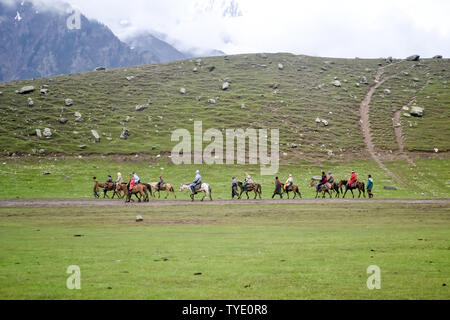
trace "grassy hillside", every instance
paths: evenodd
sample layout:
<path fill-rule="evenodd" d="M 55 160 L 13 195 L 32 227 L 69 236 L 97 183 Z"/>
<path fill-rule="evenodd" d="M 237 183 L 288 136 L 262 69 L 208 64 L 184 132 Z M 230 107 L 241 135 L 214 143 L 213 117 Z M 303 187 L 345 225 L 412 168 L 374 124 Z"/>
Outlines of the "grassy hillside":
<path fill-rule="evenodd" d="M 204 58 L 200 67 L 196 65 L 196 59 L 160 65 L 150 65 L 24 81 L 0 83 L 0 152 L 5 155 L 14 153 L 32 154 L 42 149 L 47 153 L 80 154 L 132 154 L 140 152 L 156 155 L 171 151 L 174 144 L 169 140 L 172 130 L 183 128 L 193 131 L 193 120 L 203 120 L 203 128 L 280 128 L 281 150 L 287 153 L 286 160 L 295 160 L 313 155 L 327 158 L 327 151 L 332 150 L 339 157 L 345 155 L 363 156 L 364 142 L 360 126 L 359 105 L 370 87 L 360 82 L 364 75 L 372 85 L 379 64 L 386 66 L 385 77 L 392 77 L 375 93 L 370 115 L 376 147 L 388 150 L 397 150 L 392 119 L 395 111 L 405 105 L 416 95 L 418 105 L 425 107 L 424 119 L 412 118 L 403 120 L 406 149 L 428 151 L 438 148 L 442 151 L 450 150 L 450 92 L 446 86 L 450 76 L 449 60 L 423 60 L 419 63 L 400 61 L 388 66 L 384 59 L 339 59 L 319 58 L 286 54 L 269 54 L 265 57 L 253 54 L 235 56 Z M 51 139 L 38 138 L 34 131 L 48 127 L 54 133 Z M 26 85 L 33 85 L 37 90 L 29 95 L 20 95 L 14 92 Z M 124 126 L 131 132 L 131 137 L 125 141 L 119 138 Z M 226 76 L 232 80 L 230 90 L 222 91 L 222 85 Z M 102 137 L 100 143 L 96 143 L 90 132 L 94 128 Z M 329 121 L 329 128 L 315 123 L 317 117 Z M 152 102 L 144 111 L 136 112 L 136 106 L 148 103 Z M 75 122 L 75 112 L 80 112 L 85 122 Z M 39 88 L 48 88 L 48 94 L 40 96 Z M 342 87 L 335 87 L 332 83 L 337 76 Z M 388 97 L 383 95 L 384 88 L 390 88 L 392 92 Z M 67 98 L 73 99 L 73 106 L 64 106 Z M 28 98 L 34 99 L 34 106 L 28 106 Z M 59 122 L 60 117 L 69 120 L 65 125 Z M 298 144 L 298 149 L 290 149 L 292 143 Z M 216 104 L 207 103 L 209 99 L 217 100 Z M 186 94 L 179 93 L 181 88 L 186 88 Z M 413 121 L 413 128 L 409 127 L 408 121 Z M 270 88 L 278 83 L 279 89 Z M 283 71 L 277 66 L 283 64 Z M 196 66 L 199 72 L 192 71 Z"/>

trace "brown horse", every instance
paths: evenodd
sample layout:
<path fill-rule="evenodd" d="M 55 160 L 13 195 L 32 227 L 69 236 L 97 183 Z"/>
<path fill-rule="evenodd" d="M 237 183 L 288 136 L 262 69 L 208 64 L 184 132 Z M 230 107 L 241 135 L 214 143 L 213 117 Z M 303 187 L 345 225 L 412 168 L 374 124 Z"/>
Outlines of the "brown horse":
<path fill-rule="evenodd" d="M 294 193 L 294 195 L 293 199 L 295 199 L 298 194 L 301 200 L 302 196 L 298 186 L 296 185 L 292 185 L 283 192 L 286 193 L 288 197 L 289 200 L 290 198 L 289 193 L 292 192 Z M 284 189 L 284 185 L 282 185 L 283 191 Z"/>
<path fill-rule="evenodd" d="M 175 198 L 176 200 L 176 195 L 174 189 L 172 185 L 166 183 L 164 188 L 159 189 L 158 186 L 158 182 L 153 182 L 148 184 L 154 189 L 153 197 L 156 197 L 156 191 L 158 194 L 158 199 L 160 199 L 160 193 L 161 191 L 165 191 L 166 192 L 166 196 L 165 199 L 167 199 L 171 192 Z"/>
<path fill-rule="evenodd" d="M 249 192 L 255 192 L 255 199 L 254 197 L 255 201 L 259 195 L 260 200 L 261 198 L 262 200 L 262 186 L 259 184 L 254 183 L 247 186 L 246 190 L 244 190 L 244 185 L 242 182 L 238 182 L 238 185 L 241 191 L 239 197 L 240 200 L 241 198 L 243 193 L 245 192 L 247 196 L 248 199 L 250 199 L 249 194 Z"/>
<path fill-rule="evenodd" d="M 323 192 L 323 199 L 325 199 L 325 194 L 328 193 L 330 197 L 331 200 L 332 196 L 332 185 L 329 183 L 325 183 L 327 184 L 322 185 L 318 192 L 317 190 L 316 196 L 315 198 L 317 199 L 320 192 Z M 318 184 L 318 182 L 317 182 L 313 179 L 310 184 L 310 187 L 312 187 L 316 188 Z"/>
<path fill-rule="evenodd" d="M 107 192 L 112 190 L 106 190 L 109 189 L 109 185 L 106 183 L 100 183 L 98 182 L 96 177 L 93 178 L 94 183 L 93 194 L 94 192 L 94 197 L 98 199 L 99 197 L 100 199 L 99 190 L 101 188 L 102 188 L 104 192 L 104 198 L 108 197 L 107 196 Z"/>
<path fill-rule="evenodd" d="M 125 183 L 120 184 L 122 185 L 117 185 L 117 188 L 122 190 L 124 193 L 126 198 L 125 202 L 127 203 L 131 202 L 131 198 L 134 194 L 140 203 L 143 199 L 144 202 L 149 202 L 149 198 L 148 192 L 149 190 L 151 196 L 152 194 L 151 186 L 148 184 L 141 184 L 135 185 L 131 191 L 129 189 L 127 184 Z"/>
<path fill-rule="evenodd" d="M 331 184 L 332 191 L 334 191 L 336 193 L 335 198 L 340 198 L 341 192 L 342 194 L 341 188 L 341 184 L 339 183 L 334 182 L 332 183 Z"/>
<path fill-rule="evenodd" d="M 342 193 L 342 187 L 345 186 L 345 193 L 343 193 L 343 197 L 344 199 L 346 195 L 349 190 L 350 190 L 353 196 L 354 199 L 355 197 L 354 192 L 352 191 L 357 189 L 359 191 L 359 195 L 358 198 L 361 198 L 361 193 L 363 193 L 364 197 L 365 198 L 366 198 L 365 191 L 365 183 L 361 182 L 358 181 L 350 186 L 347 186 L 348 182 L 349 181 L 342 180 L 340 183 L 340 188 Z"/>

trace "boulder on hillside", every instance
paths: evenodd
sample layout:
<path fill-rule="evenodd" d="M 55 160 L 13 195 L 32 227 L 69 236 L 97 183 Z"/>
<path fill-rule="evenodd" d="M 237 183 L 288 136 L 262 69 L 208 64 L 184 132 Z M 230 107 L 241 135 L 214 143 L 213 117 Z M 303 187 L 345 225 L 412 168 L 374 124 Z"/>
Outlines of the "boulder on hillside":
<path fill-rule="evenodd" d="M 230 88 L 230 83 L 226 82 L 225 82 L 222 87 L 222 90 L 226 91 L 227 90 Z"/>
<path fill-rule="evenodd" d="M 93 70 L 96 71 L 105 71 L 106 69 L 107 68 L 103 67 L 99 66 L 101 67 L 97 67 Z"/>
<path fill-rule="evenodd" d="M 407 57 L 406 60 L 409 61 L 416 61 L 416 62 L 420 60 L 420 55 L 414 55 Z"/>
<path fill-rule="evenodd" d="M 268 57 L 266 54 L 262 53 L 258 53 L 257 56 L 263 59 L 267 59 Z"/>
<path fill-rule="evenodd" d="M 43 135 L 45 136 L 43 137 L 50 138 L 52 135 L 52 133 L 50 128 L 45 128 L 44 131 Z"/>
<path fill-rule="evenodd" d="M 363 76 L 361 79 L 361 83 L 365 85 L 368 85 L 369 83 L 367 79 L 367 77 Z"/>
<path fill-rule="evenodd" d="M 18 92 L 20 94 L 26 94 L 34 92 L 35 89 L 34 86 L 25 86 L 21 88 Z"/>
<path fill-rule="evenodd" d="M 441 55 L 437 55 L 432 58 L 434 59 L 441 59 L 444 57 Z"/>
<path fill-rule="evenodd" d="M 40 95 L 46 95 L 49 91 L 50 90 L 43 88 L 45 89 L 41 89 L 40 91 Z"/>
<path fill-rule="evenodd" d="M 278 69 L 280 70 L 284 70 L 284 68 L 283 64 L 279 63 L 278 65 Z"/>
<path fill-rule="evenodd" d="M 122 131 L 120 138 L 120 139 L 125 140 L 127 140 L 129 136 L 130 137 L 131 136 L 131 132 L 125 128 L 123 128 Z"/>
<path fill-rule="evenodd" d="M 412 107 L 410 113 L 412 116 L 419 117 L 423 117 L 424 113 L 424 109 L 420 107 L 414 106 L 416 107 Z"/>
<path fill-rule="evenodd" d="M 91 133 L 95 139 L 95 140 L 98 144 L 100 141 L 100 136 L 96 130 L 91 130 Z"/>
<path fill-rule="evenodd" d="M 42 133 L 40 129 L 36 129 L 36 135 L 38 138 L 42 138 Z"/>
<path fill-rule="evenodd" d="M 216 100 L 214 99 L 209 99 L 208 102 L 210 104 L 216 104 Z"/>
<path fill-rule="evenodd" d="M 62 124 L 65 124 L 69 121 L 68 120 L 64 118 L 61 118 L 57 121 Z"/>
<path fill-rule="evenodd" d="M 34 102 L 32 98 L 28 98 L 28 106 L 30 106 L 30 107 L 34 105 Z"/>
<path fill-rule="evenodd" d="M 332 82 L 333 86 L 337 87 L 341 87 L 341 82 L 338 80 L 334 80 L 336 81 Z"/>
<path fill-rule="evenodd" d="M 70 98 L 66 99 L 65 100 L 65 105 L 68 106 L 72 106 L 74 102 L 73 99 L 68 99 Z"/>
<path fill-rule="evenodd" d="M 138 112 L 143 111 L 148 107 L 144 105 L 138 105 L 140 106 L 136 106 L 135 110 Z"/>
<path fill-rule="evenodd" d="M 390 95 L 391 94 L 391 90 L 387 89 L 385 89 L 384 92 L 385 95 Z"/>
<path fill-rule="evenodd" d="M 180 91 L 180 93 L 184 95 L 185 93 L 186 95 L 186 91 L 187 92 L 185 88 L 181 88 Z"/>

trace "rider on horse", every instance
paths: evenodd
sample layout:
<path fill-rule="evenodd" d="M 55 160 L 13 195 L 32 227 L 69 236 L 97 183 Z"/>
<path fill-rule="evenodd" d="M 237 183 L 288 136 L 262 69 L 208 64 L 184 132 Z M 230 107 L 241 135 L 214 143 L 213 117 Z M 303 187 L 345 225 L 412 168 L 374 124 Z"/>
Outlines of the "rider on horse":
<path fill-rule="evenodd" d="M 132 191 L 136 184 L 137 184 L 136 181 L 135 177 L 133 176 L 136 174 L 131 174 L 131 178 L 129 183 L 128 186 L 128 190 L 131 191 Z"/>
<path fill-rule="evenodd" d="M 160 179 L 157 185 L 157 189 L 159 190 L 163 190 L 161 189 L 165 188 L 166 183 L 165 182 L 163 179 L 162 175 L 159 176 Z"/>
<path fill-rule="evenodd" d="M 351 186 L 357 182 L 357 176 L 355 172 L 356 171 L 352 171 L 352 174 L 350 179 L 347 184 L 347 188 L 353 187 Z"/>
<path fill-rule="evenodd" d="M 198 169 L 196 172 L 196 176 L 194 181 L 191 185 L 190 188 L 193 194 L 196 194 L 195 188 L 200 185 L 202 184 L 202 178 Z"/>
<path fill-rule="evenodd" d="M 140 179 L 136 173 L 134 171 L 133 174 L 132 174 L 134 178 L 136 184 L 140 184 Z"/>
<path fill-rule="evenodd" d="M 116 182 L 117 185 L 121 185 L 123 182 L 123 178 L 121 173 L 119 171 Z"/>
<path fill-rule="evenodd" d="M 247 186 L 249 185 L 253 185 L 254 183 L 251 177 L 247 172 L 246 175 L 246 176 L 244 180 L 244 184 L 243 186 L 245 193 L 247 190 Z"/>
<path fill-rule="evenodd" d="M 329 176 L 328 179 L 328 183 L 333 184 L 334 182 L 334 176 L 332 172 L 333 171 L 328 171 Z"/>
<path fill-rule="evenodd" d="M 293 186 L 294 182 L 292 174 L 290 174 L 288 179 L 285 184 L 284 188 L 285 192 L 287 190 Z"/>
<path fill-rule="evenodd" d="M 323 185 L 325 185 L 328 181 L 327 174 L 326 176 L 325 172 L 322 172 L 322 178 L 318 184 L 317 187 L 316 191 L 319 192 L 319 191 Z"/>

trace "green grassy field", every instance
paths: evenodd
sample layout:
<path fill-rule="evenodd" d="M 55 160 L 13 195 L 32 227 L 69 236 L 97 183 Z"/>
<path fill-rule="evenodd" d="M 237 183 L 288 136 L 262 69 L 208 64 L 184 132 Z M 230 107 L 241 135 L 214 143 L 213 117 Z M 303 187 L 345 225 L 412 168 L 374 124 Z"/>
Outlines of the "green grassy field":
<path fill-rule="evenodd" d="M 93 184 L 92 179 L 95 175 L 99 181 L 106 181 L 108 175 L 112 175 L 115 180 L 118 171 L 122 173 L 127 179 L 132 171 L 136 171 L 144 182 L 158 181 L 159 174 L 163 174 L 165 180 L 175 186 L 178 199 L 185 200 L 189 198 L 188 194 L 179 194 L 178 190 L 181 183 L 192 182 L 197 168 L 201 170 L 203 180 L 212 186 L 214 199 L 229 199 L 231 195 L 231 176 L 237 176 L 242 181 L 247 171 L 263 188 L 263 198 L 270 198 L 274 190 L 274 177 L 260 175 L 260 168 L 256 166 L 240 166 L 236 165 L 228 166 L 201 166 L 187 165 L 179 166 L 168 164 L 166 159 L 143 161 L 124 160 L 117 161 L 117 157 L 93 157 L 80 159 L 72 158 L 43 158 L 38 161 L 34 158 L 24 159 L 4 159 L 0 164 L 0 174 L 2 182 L 9 187 L 0 189 L 0 199 L 20 198 L 25 199 L 73 198 L 80 199 L 93 197 Z M 299 161 L 298 165 L 281 165 L 279 175 L 284 182 L 290 173 L 294 175 L 295 183 L 299 186 L 304 198 L 311 198 L 315 196 L 315 191 L 308 186 L 313 176 L 320 176 L 322 170 L 332 170 L 337 180 L 348 179 L 352 170 L 356 170 L 361 180 L 367 183 L 367 177 L 369 173 L 375 178 L 375 187 L 374 192 L 377 198 L 448 198 L 450 194 L 449 176 L 450 168 L 450 160 L 426 159 L 416 161 L 416 167 L 412 167 L 405 161 L 397 161 L 387 162 L 388 167 L 402 178 L 404 184 L 398 184 L 372 161 L 336 162 L 324 162 L 320 165 L 303 161 Z M 398 191 L 384 190 L 384 186 L 397 186 Z M 47 171 L 52 175 L 41 175 Z"/>
<path fill-rule="evenodd" d="M 450 208 L 448 204 L 404 204 L 356 203 L 352 204 L 294 205 L 290 204 L 251 206 L 194 206 L 99 208 L 0 209 L 0 299 L 262 299 L 450 299 L 450 273 L 449 246 Z M 70 291 L 66 287 L 66 270 L 71 264 L 81 267 L 81 290 Z M 381 267 L 381 290 L 369 291 L 366 286 L 367 269 L 371 264 Z M 144 223 L 135 223 L 135 217 L 139 214 L 144 217 Z"/>

